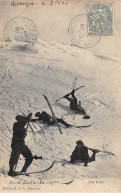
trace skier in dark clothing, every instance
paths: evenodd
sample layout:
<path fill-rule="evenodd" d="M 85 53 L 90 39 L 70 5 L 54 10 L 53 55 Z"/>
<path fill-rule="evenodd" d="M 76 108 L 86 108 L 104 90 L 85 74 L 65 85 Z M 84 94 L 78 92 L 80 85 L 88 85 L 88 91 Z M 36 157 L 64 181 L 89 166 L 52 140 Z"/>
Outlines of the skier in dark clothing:
<path fill-rule="evenodd" d="M 78 103 L 77 99 L 74 94 L 75 91 L 73 89 L 70 95 L 70 93 L 64 96 L 63 98 L 68 99 L 66 100 L 70 101 L 70 109 L 76 111 L 74 112 L 79 113 L 85 115 L 86 115 L 86 114 L 85 110 L 81 107 L 81 101 L 79 101 L 79 106 Z M 71 96 L 71 97 L 68 96 L 72 95 Z"/>
<path fill-rule="evenodd" d="M 32 113 L 31 113 L 26 117 L 20 115 L 16 116 L 16 118 L 17 122 L 14 123 L 13 128 L 13 134 L 11 147 L 12 149 L 11 156 L 9 162 L 9 169 L 10 167 L 8 174 L 10 176 L 12 176 L 16 175 L 16 172 L 14 171 L 18 161 L 20 154 L 22 154 L 25 158 L 25 163 L 21 171 L 22 172 L 26 172 L 27 168 L 29 167 L 33 160 L 34 159 L 38 159 L 38 158 L 42 159 L 42 157 L 33 156 L 30 150 L 26 144 L 25 146 L 25 138 L 27 134 L 27 132 L 28 124 L 26 129 L 25 126 L 28 122 L 29 123 L 31 116 L 32 118 Z"/>
<path fill-rule="evenodd" d="M 84 163 L 84 166 L 87 166 L 88 162 L 96 161 L 95 160 L 95 156 L 97 152 L 96 150 L 92 150 L 93 153 L 91 157 L 89 157 L 88 153 L 88 149 L 85 145 L 84 147 L 84 143 L 80 140 L 79 139 L 76 143 L 77 145 L 75 149 L 70 157 L 71 159 L 71 163 L 78 163 L 76 162 Z"/>
<path fill-rule="evenodd" d="M 38 112 L 35 114 L 35 117 L 39 117 L 36 119 L 32 119 L 29 121 L 34 122 L 39 121 L 43 121 L 43 123 L 47 123 L 48 125 L 52 125 L 56 124 L 56 123 L 52 116 L 51 116 L 47 113 L 44 111 L 42 113 Z M 67 123 L 62 119 L 60 118 L 56 118 L 58 122 L 59 123 L 63 124 L 63 125 L 67 127 L 65 128 L 68 128 L 72 126 L 73 125 L 71 125 Z"/>

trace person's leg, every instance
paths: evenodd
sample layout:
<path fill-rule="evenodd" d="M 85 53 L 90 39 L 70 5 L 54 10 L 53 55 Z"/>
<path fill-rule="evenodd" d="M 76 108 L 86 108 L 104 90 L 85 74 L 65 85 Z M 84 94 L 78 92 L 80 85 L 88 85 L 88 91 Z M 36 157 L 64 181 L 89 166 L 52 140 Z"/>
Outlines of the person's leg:
<path fill-rule="evenodd" d="M 20 155 L 21 149 L 20 150 L 21 146 L 19 149 L 19 146 L 14 147 L 12 149 L 11 156 L 9 162 L 9 170 L 8 175 L 12 176 L 14 173 L 14 167 L 16 166 Z"/>
<path fill-rule="evenodd" d="M 68 99 L 66 100 L 70 101 L 73 100 L 69 97 L 67 97 L 71 94 L 69 92 L 69 94 L 64 96 L 63 98 Z"/>
<path fill-rule="evenodd" d="M 25 156 L 25 163 L 21 171 L 22 172 L 26 172 L 27 168 L 29 167 L 33 160 L 33 156 L 29 148 L 27 147 L 29 146 L 24 145 L 22 149 L 21 153 L 23 156 L 24 158 Z"/>
<path fill-rule="evenodd" d="M 62 124 L 66 126 L 67 128 L 73 126 L 67 123 L 62 119 L 61 118 L 57 118 L 57 121 Z"/>

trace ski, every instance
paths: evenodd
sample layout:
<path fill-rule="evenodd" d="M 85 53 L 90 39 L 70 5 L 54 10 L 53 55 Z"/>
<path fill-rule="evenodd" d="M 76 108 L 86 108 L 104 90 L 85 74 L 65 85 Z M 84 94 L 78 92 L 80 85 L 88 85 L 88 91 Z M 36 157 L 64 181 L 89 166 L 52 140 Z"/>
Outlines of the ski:
<path fill-rule="evenodd" d="M 73 84 L 73 88 L 75 91 L 76 87 L 77 77 L 75 77 Z"/>
<path fill-rule="evenodd" d="M 70 181 L 65 183 L 62 183 L 60 184 L 64 184 L 68 185 L 72 183 L 73 182 L 75 181 L 73 180 Z"/>
<path fill-rule="evenodd" d="M 71 162 L 65 159 L 61 159 L 60 161 L 57 161 L 57 163 L 61 163 L 62 165 L 63 166 L 72 164 L 71 163 Z"/>
<path fill-rule="evenodd" d="M 64 98 L 64 96 L 71 94 L 71 92 L 67 94 L 62 97 L 61 97 L 55 101 L 57 102 L 63 98 Z M 85 87 L 86 86 L 81 86 L 77 88 L 74 90 L 74 92 L 80 89 L 81 88 Z"/>
<path fill-rule="evenodd" d="M 43 95 L 49 107 L 53 117 L 56 123 L 56 125 L 57 125 L 59 130 L 61 134 L 63 134 L 57 120 L 52 108 L 48 99 L 45 95 Z"/>
<path fill-rule="evenodd" d="M 70 127 L 79 128 L 87 128 L 92 126 L 93 124 L 94 123 L 87 125 L 78 125 L 80 126 L 76 125 L 78 126 L 69 124 L 69 127 L 64 127 L 67 128 L 72 128 Z"/>
<path fill-rule="evenodd" d="M 47 169 L 39 171 L 34 172 L 30 172 L 20 173 L 21 172 L 16 173 L 15 177 L 16 176 L 22 175 L 29 176 L 31 174 L 42 173 L 50 170 L 53 166 L 55 162 L 54 160 L 53 162 Z M 13 177 L 15 176 L 10 176 Z"/>
<path fill-rule="evenodd" d="M 69 165 L 73 165 L 82 166 L 80 165 L 84 163 L 83 162 L 79 162 L 71 163 L 72 162 L 65 159 L 63 159 L 59 162 L 63 165 L 62 166 Z"/>
<path fill-rule="evenodd" d="M 107 154 L 115 156 L 115 154 L 111 152 L 104 150 L 96 149 L 92 148 L 88 148 L 88 149 L 93 151 L 94 150 L 98 152 L 107 153 Z"/>
<path fill-rule="evenodd" d="M 78 126 L 72 125 L 72 127 L 79 128 L 87 128 L 92 126 L 93 124 L 93 123 L 89 125 L 85 125 L 81 126 L 82 125 Z"/>

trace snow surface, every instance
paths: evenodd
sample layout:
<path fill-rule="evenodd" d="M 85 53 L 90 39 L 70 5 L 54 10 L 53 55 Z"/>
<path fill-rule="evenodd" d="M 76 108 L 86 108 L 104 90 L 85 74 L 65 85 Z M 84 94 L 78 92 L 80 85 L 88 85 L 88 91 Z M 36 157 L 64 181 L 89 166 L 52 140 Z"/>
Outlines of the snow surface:
<path fill-rule="evenodd" d="M 27 115 L 30 111 L 34 114 L 38 111 L 45 111 L 51 114 L 46 102 L 42 95 L 45 94 L 48 98 L 54 110 L 56 117 L 61 117 L 66 121 L 72 124 L 79 125 L 86 125 L 95 122 L 90 128 L 67 128 L 61 127 L 63 134 L 61 135 L 56 126 L 49 126 L 38 123 L 31 123 L 33 129 L 35 134 L 32 133 L 31 128 L 29 128 L 26 142 L 34 155 L 43 156 L 43 160 L 34 160 L 27 172 L 42 170 L 48 167 L 54 160 L 56 161 L 52 169 L 47 172 L 39 174 L 34 174 L 28 179 L 50 180 L 52 181 L 57 180 L 62 183 L 68 181 L 95 178 L 99 179 L 106 178 L 115 178 L 119 177 L 120 167 L 119 168 L 120 156 L 120 138 L 119 134 L 120 126 L 121 103 L 120 96 L 121 87 L 120 82 L 121 67 L 119 59 L 117 59 L 99 55 L 91 52 L 89 50 L 77 48 L 73 46 L 64 45 L 56 42 L 49 42 L 42 40 L 38 40 L 36 44 L 31 49 L 14 51 L 9 47 L 7 42 L 0 42 L 0 100 L 1 116 L 0 123 L 1 127 L 0 138 L 1 142 L 0 165 L 2 183 L 2 180 L 12 180 L 7 174 L 9 167 L 9 161 L 11 150 L 12 127 L 17 114 L 23 114 Z M 62 166 L 61 159 L 65 159 L 69 160 L 70 156 L 76 145 L 76 141 L 82 139 L 87 147 L 107 150 L 115 153 L 115 156 L 111 156 L 104 153 L 97 153 L 95 162 L 89 163 L 88 167 L 69 165 Z M 72 90 L 74 78 L 77 77 L 77 81 L 76 86 L 84 85 L 85 87 L 76 92 L 77 98 L 82 101 L 82 105 L 85 109 L 87 114 L 91 116 L 91 120 L 82 120 L 82 116 L 76 115 L 71 111 L 69 109 L 69 103 L 64 99 L 55 104 L 55 100 Z M 16 169 L 18 171 L 22 168 L 24 161 L 23 157 L 21 156 Z M 24 176 L 15 177 L 23 181 L 29 178 Z M 90 150 L 90 156 L 92 153 Z"/>

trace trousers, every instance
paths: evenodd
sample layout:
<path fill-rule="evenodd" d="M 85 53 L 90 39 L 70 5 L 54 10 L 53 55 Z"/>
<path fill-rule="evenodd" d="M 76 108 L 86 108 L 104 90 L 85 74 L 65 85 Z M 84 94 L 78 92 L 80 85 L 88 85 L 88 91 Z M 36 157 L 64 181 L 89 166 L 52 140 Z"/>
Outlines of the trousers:
<path fill-rule="evenodd" d="M 25 159 L 25 163 L 22 169 L 23 172 L 25 172 L 32 162 L 33 160 L 33 156 L 30 150 L 27 145 L 23 144 L 22 145 L 18 144 L 17 144 L 13 146 L 12 145 L 12 149 L 11 156 L 9 162 L 9 164 L 10 170 L 14 170 L 14 168 L 17 164 L 20 154 L 22 154 Z"/>

